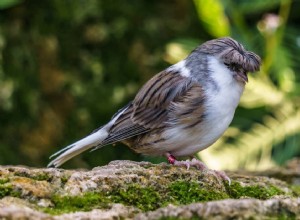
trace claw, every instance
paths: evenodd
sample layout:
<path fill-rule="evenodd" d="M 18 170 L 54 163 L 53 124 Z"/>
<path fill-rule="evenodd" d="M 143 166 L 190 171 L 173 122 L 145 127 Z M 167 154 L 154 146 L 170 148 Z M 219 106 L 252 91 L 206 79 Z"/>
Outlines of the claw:
<path fill-rule="evenodd" d="M 227 181 L 228 181 L 229 187 L 231 184 L 231 179 L 227 176 L 225 172 L 221 171 L 214 170 L 215 173 L 224 180 Z"/>
<path fill-rule="evenodd" d="M 208 169 L 206 165 L 202 162 L 194 158 L 191 160 L 182 161 L 178 161 L 174 156 L 169 153 L 166 153 L 166 156 L 169 163 L 174 165 L 177 166 L 183 166 L 187 168 L 188 171 L 191 166 L 196 168 L 202 171 Z M 228 181 L 228 184 L 231 185 L 231 180 L 223 171 L 219 171 L 213 170 L 216 176 L 217 176 L 221 178 L 226 181 Z"/>
<path fill-rule="evenodd" d="M 190 164 L 188 163 L 186 163 L 186 167 L 188 171 L 190 167 Z"/>

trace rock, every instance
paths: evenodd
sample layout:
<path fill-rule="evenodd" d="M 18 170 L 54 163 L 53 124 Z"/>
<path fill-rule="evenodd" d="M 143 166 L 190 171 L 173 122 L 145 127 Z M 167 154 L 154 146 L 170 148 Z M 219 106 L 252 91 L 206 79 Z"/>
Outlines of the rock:
<path fill-rule="evenodd" d="M 54 218 L 56 220 L 63 220 L 84 219 L 91 219 L 96 220 L 100 219 L 104 220 L 117 219 L 133 219 L 136 212 L 137 214 L 138 210 L 132 207 L 125 207 L 124 205 L 120 204 L 114 204 L 111 208 L 107 210 L 103 210 L 95 209 L 91 211 L 87 212 L 78 212 L 66 214 L 61 215 Z"/>
<path fill-rule="evenodd" d="M 209 170 L 200 171 L 193 168 L 188 170 L 182 167 L 176 167 L 162 163 L 157 165 L 146 162 L 120 161 L 114 161 L 105 166 L 95 168 L 91 170 L 67 170 L 51 168 L 42 169 L 22 167 L 0 166 L 0 219 L 121 219 L 157 219 L 171 217 L 189 218 L 194 217 L 211 218 L 218 216 L 243 219 L 242 216 L 249 216 L 249 218 L 277 216 L 292 217 L 296 218 L 300 216 L 299 209 L 299 186 L 293 186 L 284 181 L 260 175 L 255 176 L 238 173 L 229 173 L 233 183 L 229 186 L 215 171 Z"/>
<path fill-rule="evenodd" d="M 278 167 L 271 169 L 263 171 L 239 171 L 237 172 L 244 175 L 255 176 L 266 176 L 276 178 L 284 181 L 290 184 L 296 185 L 300 185 L 300 158 L 295 158 L 292 160 L 288 161 L 284 167 Z"/>
<path fill-rule="evenodd" d="M 214 219 L 260 219 L 280 218 L 285 219 L 294 219 L 300 215 L 300 198 L 295 199 L 271 199 L 262 201 L 257 199 L 244 199 L 236 200 L 230 199 L 219 201 L 215 201 L 204 203 L 197 203 L 189 205 L 176 207 L 177 206 L 170 205 L 167 207 L 156 210 L 152 212 L 149 212 L 137 215 L 135 219 L 138 220 L 150 220 L 166 218 L 174 218 L 191 219 L 189 218 Z"/>
<path fill-rule="evenodd" d="M 37 219 L 50 220 L 54 219 L 52 216 L 44 213 L 40 212 L 28 207 L 23 207 L 16 205 L 6 205 L 8 206 L 1 207 L 0 210 L 0 219 L 22 220 L 28 220 Z"/>

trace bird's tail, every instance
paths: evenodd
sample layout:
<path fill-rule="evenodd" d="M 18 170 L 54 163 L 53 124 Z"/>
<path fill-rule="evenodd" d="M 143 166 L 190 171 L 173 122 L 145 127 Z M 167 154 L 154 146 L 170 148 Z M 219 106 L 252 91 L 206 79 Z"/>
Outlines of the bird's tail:
<path fill-rule="evenodd" d="M 50 158 L 55 157 L 57 157 L 55 159 L 51 161 L 48 165 L 48 167 L 58 167 L 60 166 L 67 161 L 85 151 L 90 149 L 94 147 L 98 147 L 94 149 L 97 149 L 101 147 L 102 147 L 101 143 L 108 137 L 109 133 L 108 133 L 110 129 L 116 121 L 127 109 L 131 104 L 130 102 L 129 104 L 124 107 L 117 112 L 107 124 L 100 128 L 99 129 L 88 136 L 66 147 L 52 155 Z"/>
<path fill-rule="evenodd" d="M 57 157 L 48 164 L 48 167 L 58 167 L 60 166 L 67 161 L 72 158 L 89 149 L 98 145 L 108 136 L 107 130 L 105 125 L 104 127 L 84 138 L 66 147 L 52 155 L 50 158 L 57 156 Z"/>

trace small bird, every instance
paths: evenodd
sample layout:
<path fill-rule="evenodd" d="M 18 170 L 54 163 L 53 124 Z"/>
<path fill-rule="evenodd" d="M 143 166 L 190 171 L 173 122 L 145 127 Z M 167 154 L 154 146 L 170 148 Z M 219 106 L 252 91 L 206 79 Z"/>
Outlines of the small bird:
<path fill-rule="evenodd" d="M 199 169 L 207 168 L 204 163 L 194 158 L 193 155 L 213 144 L 224 132 L 231 122 L 245 86 L 248 81 L 247 73 L 259 70 L 261 60 L 259 56 L 252 52 L 245 50 L 241 44 L 229 37 L 225 37 L 208 41 L 197 47 L 183 60 L 162 71 L 149 80 L 139 91 L 133 100 L 115 114 L 109 122 L 86 137 L 68 146 L 54 154 L 50 158 L 57 156 L 48 166 L 58 167 L 75 156 L 89 149 L 96 150 L 106 145 L 121 142 L 127 145 L 136 152 L 146 155 L 159 156 L 166 156 L 169 163 L 179 166 L 193 166 Z M 176 157 L 189 157 L 192 159 L 181 161 L 176 159 Z M 225 179 L 230 179 L 223 173 L 218 171 L 219 175 Z"/>

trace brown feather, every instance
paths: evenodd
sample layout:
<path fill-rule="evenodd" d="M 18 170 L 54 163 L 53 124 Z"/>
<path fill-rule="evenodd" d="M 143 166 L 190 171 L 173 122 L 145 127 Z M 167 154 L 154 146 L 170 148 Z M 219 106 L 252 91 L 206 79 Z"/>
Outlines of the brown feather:
<path fill-rule="evenodd" d="M 178 73 L 175 73 L 167 71 L 164 71 L 159 74 L 155 76 L 144 85 L 133 101 L 133 105 L 134 111 L 131 117 L 132 121 L 135 123 L 142 125 L 147 128 L 156 128 L 165 126 L 164 122 L 167 121 L 167 109 L 172 101 L 177 97 L 181 95 L 186 89 L 191 79 L 182 76 Z"/>
<path fill-rule="evenodd" d="M 149 130 L 146 134 L 138 135 L 124 141 L 123 142 L 138 153 L 149 154 L 153 154 L 153 148 L 154 144 L 159 144 L 160 142 L 164 143 L 165 139 L 161 137 L 164 130 L 164 127 L 162 125 L 171 127 L 175 124 L 180 125 L 187 129 L 192 127 L 196 125 L 202 121 L 204 116 L 204 94 L 202 88 L 198 84 L 194 82 L 190 82 L 191 85 L 179 96 L 175 97 L 173 101 L 169 103 L 167 110 L 167 115 L 168 119 L 164 121 L 160 121 L 161 126 L 159 126 L 154 129 Z M 148 119 L 145 116 L 144 120 Z"/>
<path fill-rule="evenodd" d="M 109 136 L 100 144 L 103 145 L 114 143 L 120 141 L 148 132 L 148 133 L 152 130 L 159 129 L 165 127 L 168 120 L 168 108 L 170 107 L 170 103 L 186 92 L 191 82 L 191 79 L 182 76 L 178 73 L 175 73 L 171 71 L 164 71 L 156 75 L 145 84 L 138 93 L 133 101 L 124 112 L 116 121 L 109 131 Z"/>

